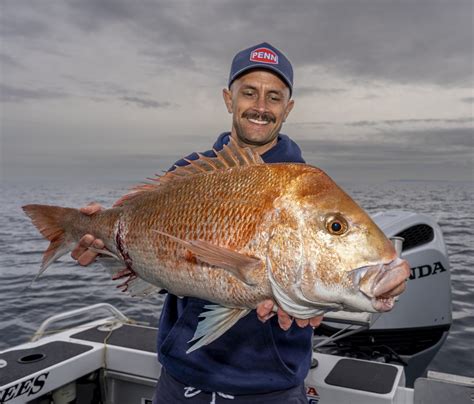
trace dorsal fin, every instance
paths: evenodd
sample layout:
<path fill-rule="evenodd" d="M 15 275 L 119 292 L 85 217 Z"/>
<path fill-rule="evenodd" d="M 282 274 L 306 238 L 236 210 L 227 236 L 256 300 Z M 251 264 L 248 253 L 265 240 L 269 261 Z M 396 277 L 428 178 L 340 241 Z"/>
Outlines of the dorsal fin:
<path fill-rule="evenodd" d="M 247 166 L 265 163 L 257 152 L 248 147 L 244 148 L 240 147 L 234 139 L 230 138 L 229 144 L 223 146 L 221 151 L 213 150 L 217 157 L 208 157 L 198 153 L 198 159 L 194 160 L 188 159 L 184 159 L 188 164 L 185 166 L 179 166 L 175 165 L 173 170 L 168 172 L 161 176 L 157 175 L 153 178 L 147 178 L 153 182 L 141 184 L 131 189 L 131 191 L 122 197 L 113 205 L 114 207 L 121 206 L 143 192 L 147 192 L 155 190 L 160 186 L 166 184 L 179 178 L 199 174 L 205 172 L 209 172 L 227 169 L 235 167 Z"/>

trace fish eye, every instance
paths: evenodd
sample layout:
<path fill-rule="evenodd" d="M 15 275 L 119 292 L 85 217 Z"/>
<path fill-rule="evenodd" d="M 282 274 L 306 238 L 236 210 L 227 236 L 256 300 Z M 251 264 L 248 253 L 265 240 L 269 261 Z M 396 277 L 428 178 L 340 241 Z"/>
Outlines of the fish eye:
<path fill-rule="evenodd" d="M 330 215 L 326 220 L 326 228 L 330 234 L 337 235 L 341 235 L 347 232 L 348 228 L 348 224 L 346 220 L 342 217 L 338 215 Z"/>

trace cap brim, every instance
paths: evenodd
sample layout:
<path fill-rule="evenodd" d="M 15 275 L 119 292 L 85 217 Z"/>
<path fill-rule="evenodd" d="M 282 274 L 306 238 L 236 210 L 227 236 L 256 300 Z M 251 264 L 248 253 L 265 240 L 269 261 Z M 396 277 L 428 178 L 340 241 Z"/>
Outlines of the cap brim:
<path fill-rule="evenodd" d="M 261 69 L 268 70 L 274 73 L 281 78 L 288 87 L 290 91 L 290 97 L 292 93 L 292 86 L 291 82 L 280 70 L 273 66 L 268 64 L 252 64 L 254 65 L 247 66 L 236 72 L 230 79 L 228 85 L 230 89 L 230 87 L 233 81 L 234 81 L 245 73 L 251 70 L 257 69 Z"/>

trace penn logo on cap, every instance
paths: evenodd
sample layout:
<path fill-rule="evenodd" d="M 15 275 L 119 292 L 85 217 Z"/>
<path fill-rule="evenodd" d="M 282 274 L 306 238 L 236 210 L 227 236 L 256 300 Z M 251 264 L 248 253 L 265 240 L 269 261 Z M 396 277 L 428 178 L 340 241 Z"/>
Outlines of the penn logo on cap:
<path fill-rule="evenodd" d="M 254 62 L 263 63 L 274 64 L 278 64 L 278 56 L 275 52 L 270 49 L 263 47 L 259 48 L 252 51 L 250 57 L 250 61 Z"/>

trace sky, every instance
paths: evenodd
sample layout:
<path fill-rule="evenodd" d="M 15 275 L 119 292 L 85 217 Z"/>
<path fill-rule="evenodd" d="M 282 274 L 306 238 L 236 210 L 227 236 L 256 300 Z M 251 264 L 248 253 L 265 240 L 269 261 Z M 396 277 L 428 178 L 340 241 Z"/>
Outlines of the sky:
<path fill-rule="evenodd" d="M 177 159 L 194 151 L 209 149 L 218 134 L 231 129 L 231 119 L 222 100 L 222 89 L 226 86 L 231 60 L 238 51 L 265 41 L 282 50 L 292 62 L 295 74 L 294 94 L 295 106 L 282 130 L 300 145 L 307 162 L 321 168 L 337 181 L 385 182 L 395 180 L 473 180 L 473 69 L 473 0 L 330 0 L 326 1 L 250 0 L 155 1 L 103 0 L 0 0 L 0 182 L 93 181 L 99 183 L 121 180 L 138 182 L 169 167 Z"/>

